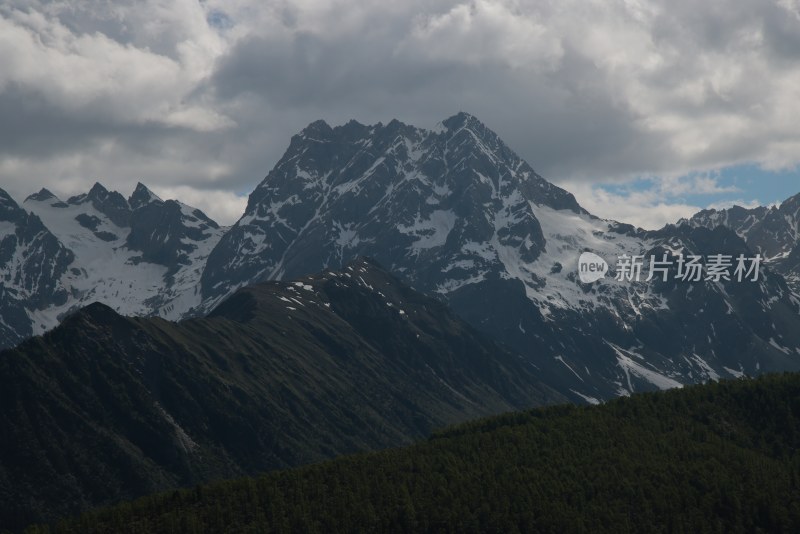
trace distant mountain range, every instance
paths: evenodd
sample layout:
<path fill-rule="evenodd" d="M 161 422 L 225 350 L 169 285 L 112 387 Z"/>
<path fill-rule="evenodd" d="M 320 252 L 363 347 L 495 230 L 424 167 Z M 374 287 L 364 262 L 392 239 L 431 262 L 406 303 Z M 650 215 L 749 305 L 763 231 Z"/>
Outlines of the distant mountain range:
<path fill-rule="evenodd" d="M 0 290 L 4 297 L 0 306 L 0 347 L 10 347 L 27 337 L 41 333 L 55 326 L 68 312 L 93 302 L 102 302 L 127 315 L 157 315 L 171 319 L 191 315 L 194 308 L 200 305 L 199 282 L 206 258 L 225 231 L 200 211 L 173 200 L 163 201 L 140 183 L 128 200 L 96 183 L 88 193 L 70 198 L 64 202 L 45 189 L 27 198 L 21 207 L 0 189 Z"/>
<path fill-rule="evenodd" d="M 61 201 L 44 189 L 19 206 L 7 195 L 0 196 L 0 307 L 0 344 L 7 347 L 52 327 L 69 312 L 97 300 L 124 314 L 178 319 L 205 315 L 240 288 L 259 282 L 307 276 L 328 268 L 339 269 L 358 257 L 371 257 L 410 286 L 442 301 L 467 322 L 520 354 L 544 382 L 576 402 L 594 402 L 635 391 L 666 388 L 718 378 L 800 369 L 800 300 L 797 296 L 797 196 L 779 208 L 702 213 L 686 223 L 651 232 L 592 216 L 567 192 L 546 181 L 475 117 L 461 112 L 428 131 L 396 121 L 368 126 L 352 121 L 336 128 L 318 120 L 293 137 L 285 154 L 250 196 L 244 216 L 230 228 L 221 228 L 201 212 L 174 201 L 162 201 L 140 184 L 129 200 L 96 184 L 89 193 Z M 753 255 L 760 250 L 768 257 L 757 282 L 674 280 L 679 255 Z M 594 252 L 614 267 L 620 256 L 668 257 L 673 263 L 669 281 L 619 281 L 612 274 L 590 285 L 577 277 L 577 257 L 584 251 Z"/>
<path fill-rule="evenodd" d="M 738 206 L 721 210 L 702 210 L 689 219 L 680 220 L 679 224 L 687 224 L 697 227 L 713 228 L 720 225 L 731 229 L 746 242 L 750 249 L 763 255 L 773 269 L 783 275 L 794 292 L 800 294 L 800 193 L 775 206 L 766 207 L 762 206 L 749 209 Z"/>

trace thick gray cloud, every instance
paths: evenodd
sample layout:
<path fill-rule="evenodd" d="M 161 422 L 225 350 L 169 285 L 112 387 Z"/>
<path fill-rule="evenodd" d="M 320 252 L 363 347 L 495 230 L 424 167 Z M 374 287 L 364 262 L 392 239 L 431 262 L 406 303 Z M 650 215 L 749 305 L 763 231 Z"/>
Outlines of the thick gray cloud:
<path fill-rule="evenodd" d="M 489 0 L 380 2 L 298 0 L 293 2 L 239 0 L 110 2 L 101 0 L 7 1 L 0 3 L 0 185 L 19 199 L 43 185 L 67 196 L 88 188 L 96 179 L 127 194 L 140 179 L 162 194 L 193 202 L 228 224 L 237 217 L 247 193 L 279 158 L 293 134 L 313 120 L 377 122 L 395 118 L 426 127 L 460 110 L 472 112 L 497 132 L 544 176 L 578 189 L 589 204 L 636 201 L 597 194 L 591 183 L 624 182 L 636 176 L 659 177 L 666 184 L 683 174 L 753 161 L 771 169 L 795 166 L 800 155 L 800 8 L 797 0 L 717 0 L 611 0 L 606 2 Z M 654 198 L 646 196 L 648 212 L 628 211 L 631 220 L 652 225 Z M 672 218 L 694 207 L 660 207 L 663 218 Z M 670 189 L 659 186 L 654 192 L 667 195 Z"/>

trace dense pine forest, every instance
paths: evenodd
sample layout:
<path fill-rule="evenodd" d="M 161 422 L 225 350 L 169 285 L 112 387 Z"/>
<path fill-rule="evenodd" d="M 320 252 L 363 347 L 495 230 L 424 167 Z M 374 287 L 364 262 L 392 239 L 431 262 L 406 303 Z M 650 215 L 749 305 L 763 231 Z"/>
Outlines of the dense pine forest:
<path fill-rule="evenodd" d="M 671 532 L 797 532 L 800 527 L 800 374 L 788 374 L 716 383 L 620 398 L 599 406 L 557 406 L 481 420 L 442 431 L 415 446 L 341 458 L 311 466 L 268 474 L 259 478 L 224 482 L 147 497 L 55 525 L 28 528 L 27 533 L 113 533 L 382 532 L 613 532 L 636 531 Z"/>

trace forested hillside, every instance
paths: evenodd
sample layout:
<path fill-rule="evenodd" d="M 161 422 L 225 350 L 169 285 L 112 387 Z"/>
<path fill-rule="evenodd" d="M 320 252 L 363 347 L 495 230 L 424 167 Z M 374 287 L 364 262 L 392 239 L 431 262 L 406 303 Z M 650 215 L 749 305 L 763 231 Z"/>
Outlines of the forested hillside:
<path fill-rule="evenodd" d="M 349 457 L 252 479 L 222 483 L 148 497 L 49 528 L 30 528 L 29 533 L 147 532 L 152 533 L 424 531 L 431 532 L 614 532 L 637 531 L 668 532 L 796 532 L 800 524 L 800 374 L 787 374 L 703 385 L 615 400 L 599 406 L 558 406 L 482 420 L 436 433 L 428 440 L 411 447 Z"/>

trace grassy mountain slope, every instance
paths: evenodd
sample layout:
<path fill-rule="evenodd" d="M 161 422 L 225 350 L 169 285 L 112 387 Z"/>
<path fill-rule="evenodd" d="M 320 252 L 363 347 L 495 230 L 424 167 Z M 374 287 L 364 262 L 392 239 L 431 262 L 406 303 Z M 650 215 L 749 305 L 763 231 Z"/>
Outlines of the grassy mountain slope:
<path fill-rule="evenodd" d="M 361 259 L 340 272 L 328 272 L 293 282 L 272 282 L 241 290 L 206 318 L 174 323 L 156 318 L 125 318 L 95 303 L 72 316 L 54 331 L 0 354 L 0 504 L 0 525 L 15 529 L 33 521 L 49 520 L 95 506 L 213 479 L 240 476 L 326 459 L 337 455 L 410 443 L 439 427 L 480 416 L 564 399 L 538 383 L 531 369 L 515 355 L 480 336 L 438 302 L 414 292 L 369 261 Z"/>

